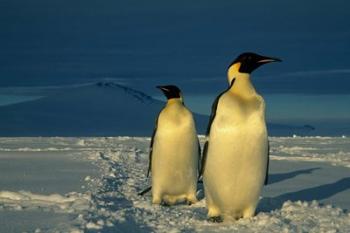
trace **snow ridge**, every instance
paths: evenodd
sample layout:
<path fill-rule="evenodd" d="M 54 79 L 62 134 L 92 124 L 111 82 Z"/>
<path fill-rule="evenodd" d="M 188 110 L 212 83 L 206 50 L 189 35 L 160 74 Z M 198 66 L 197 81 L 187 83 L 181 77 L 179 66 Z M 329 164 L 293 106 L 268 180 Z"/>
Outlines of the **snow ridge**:
<path fill-rule="evenodd" d="M 15 192 L 7 191 L 0 191 L 0 198 L 1 208 L 18 210 L 27 209 L 38 208 L 42 208 L 53 211 L 58 212 L 65 212 L 70 213 L 79 211 L 88 210 L 90 205 L 91 197 L 88 192 L 84 194 L 75 192 L 69 193 L 64 196 L 60 195 L 61 194 L 42 195 L 24 191 Z"/>
<path fill-rule="evenodd" d="M 123 91 L 139 101 L 139 102 L 147 104 L 150 104 L 155 102 L 157 101 L 150 96 L 142 92 L 126 86 L 124 86 L 114 82 L 98 82 L 96 85 L 100 87 L 104 87 L 117 88 L 124 90 Z"/>

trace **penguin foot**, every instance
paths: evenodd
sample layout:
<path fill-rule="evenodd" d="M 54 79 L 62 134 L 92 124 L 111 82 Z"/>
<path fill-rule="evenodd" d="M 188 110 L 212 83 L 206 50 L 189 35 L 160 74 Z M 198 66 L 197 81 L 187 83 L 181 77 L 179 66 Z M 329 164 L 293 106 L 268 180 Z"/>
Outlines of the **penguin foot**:
<path fill-rule="evenodd" d="M 193 194 L 189 195 L 186 199 L 186 201 L 187 205 L 191 205 L 197 203 L 195 202 L 199 202 L 198 201 L 195 194 Z"/>
<path fill-rule="evenodd" d="M 161 206 L 168 207 L 170 206 L 170 204 L 164 201 L 163 200 L 160 204 Z"/>
<path fill-rule="evenodd" d="M 187 199 L 186 204 L 190 206 L 196 202 L 194 202 L 190 201 L 189 199 L 188 201 Z"/>
<path fill-rule="evenodd" d="M 223 218 L 222 220 L 221 216 L 212 216 L 214 217 L 209 217 L 207 221 L 214 223 L 219 223 L 223 222 Z"/>
<path fill-rule="evenodd" d="M 152 204 L 159 205 L 161 205 L 162 202 L 160 198 L 154 197 L 153 196 L 152 203 Z"/>

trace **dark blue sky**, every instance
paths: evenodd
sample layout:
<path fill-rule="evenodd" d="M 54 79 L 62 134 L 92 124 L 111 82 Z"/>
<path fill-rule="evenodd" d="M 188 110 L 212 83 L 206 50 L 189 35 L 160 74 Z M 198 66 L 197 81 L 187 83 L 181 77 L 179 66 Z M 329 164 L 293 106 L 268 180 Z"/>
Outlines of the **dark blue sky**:
<path fill-rule="evenodd" d="M 252 51 L 281 58 L 285 61 L 280 64 L 272 64 L 262 68 L 256 72 L 254 81 L 261 93 L 350 94 L 350 3 L 344 0 L 296 1 L 269 0 L 239 1 L 226 0 L 218 1 L 196 1 L 126 0 L 122 1 L 62 0 L 0 0 L 0 86 L 55 85 L 89 82 L 107 78 L 120 79 L 127 84 L 152 94 L 155 85 L 169 83 L 179 84 L 187 93 L 216 93 L 226 86 L 225 71 L 229 63 L 241 52 Z"/>

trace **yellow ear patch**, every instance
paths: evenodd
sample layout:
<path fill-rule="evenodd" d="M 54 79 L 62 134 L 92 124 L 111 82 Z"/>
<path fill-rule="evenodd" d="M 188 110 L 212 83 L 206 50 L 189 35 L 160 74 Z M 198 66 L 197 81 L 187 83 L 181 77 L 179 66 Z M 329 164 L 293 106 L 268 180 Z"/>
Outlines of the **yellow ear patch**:
<path fill-rule="evenodd" d="M 231 66 L 229 68 L 227 74 L 229 84 L 231 84 L 232 79 L 239 73 L 240 65 L 241 67 L 241 62 L 236 62 L 238 63 L 235 63 Z"/>
<path fill-rule="evenodd" d="M 238 63 L 234 63 L 231 67 L 233 67 L 231 68 L 237 71 L 238 72 L 241 65 L 241 62 L 236 62 Z"/>
<path fill-rule="evenodd" d="M 240 72 L 239 71 L 239 70 L 241 66 L 241 62 L 238 62 L 234 64 L 230 67 L 229 66 L 228 72 L 228 76 L 231 77 Z"/>

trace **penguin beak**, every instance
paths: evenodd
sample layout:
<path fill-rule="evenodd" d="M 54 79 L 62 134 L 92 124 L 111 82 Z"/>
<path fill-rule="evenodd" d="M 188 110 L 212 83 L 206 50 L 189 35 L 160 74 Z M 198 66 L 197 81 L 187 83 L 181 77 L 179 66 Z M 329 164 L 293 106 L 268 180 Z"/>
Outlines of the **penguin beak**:
<path fill-rule="evenodd" d="M 166 88 L 162 86 L 157 86 L 155 87 L 163 91 L 163 92 L 167 92 L 170 91 Z"/>
<path fill-rule="evenodd" d="M 269 57 L 265 56 L 261 56 L 257 62 L 258 63 L 262 65 L 263 64 L 265 64 L 273 62 L 282 62 L 282 60 L 278 58 Z"/>
<path fill-rule="evenodd" d="M 163 93 L 166 97 L 170 91 L 169 89 L 163 86 L 156 86 L 156 88 L 160 89 Z"/>

